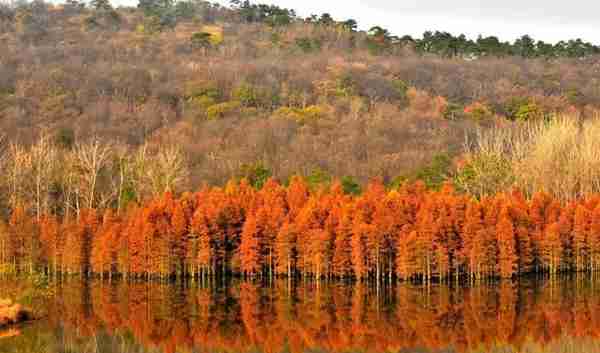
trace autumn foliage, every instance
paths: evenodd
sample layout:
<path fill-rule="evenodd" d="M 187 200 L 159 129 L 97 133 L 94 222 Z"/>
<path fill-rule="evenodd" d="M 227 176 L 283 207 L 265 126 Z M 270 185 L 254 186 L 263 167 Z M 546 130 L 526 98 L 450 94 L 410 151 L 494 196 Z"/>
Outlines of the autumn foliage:
<path fill-rule="evenodd" d="M 113 210 L 85 210 L 68 218 L 45 214 L 37 220 L 19 207 L 14 210 L 7 224 L 0 226 L 0 259 L 4 272 L 42 272 L 53 275 L 73 275 L 138 278 L 204 278 L 226 275 L 240 275 L 247 278 L 302 277 L 316 279 L 345 279 L 391 281 L 396 279 L 417 280 L 479 279 L 494 277 L 510 278 L 530 273 L 593 272 L 600 270 L 600 197 L 595 195 L 565 204 L 539 191 L 529 201 L 519 192 L 502 193 L 479 200 L 456 192 L 448 183 L 439 191 L 427 190 L 422 183 L 409 184 L 388 191 L 379 180 L 373 180 L 359 197 L 346 194 L 338 181 L 312 192 L 303 178 L 295 177 L 287 187 L 270 178 L 259 191 L 245 181 L 228 183 L 225 187 L 205 187 L 196 193 L 185 193 L 178 197 L 170 193 L 120 212 Z"/>

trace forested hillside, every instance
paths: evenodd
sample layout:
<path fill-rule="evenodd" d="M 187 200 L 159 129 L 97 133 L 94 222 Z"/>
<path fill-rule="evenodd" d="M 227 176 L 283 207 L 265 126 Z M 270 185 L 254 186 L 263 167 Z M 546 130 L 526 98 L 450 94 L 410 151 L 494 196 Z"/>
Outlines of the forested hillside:
<path fill-rule="evenodd" d="M 568 40 L 554 45 L 536 41 L 527 36 L 508 44 L 494 37 L 471 39 L 442 32 L 427 33 L 420 39 L 393 35 L 381 27 L 358 32 L 356 22 L 326 14 L 300 19 L 291 10 L 234 1 L 231 8 L 200 1 L 179 2 L 143 0 L 137 8 L 114 8 L 105 0 L 96 0 L 87 5 L 74 1 L 54 6 L 40 1 L 0 7 L 0 132 L 5 136 L 7 168 L 27 176 L 37 160 L 29 146 L 43 138 L 53 147 L 53 166 L 66 166 L 82 162 L 74 155 L 93 139 L 108 149 L 105 163 L 98 167 L 100 192 L 114 203 L 108 190 L 124 164 L 143 149 L 150 159 L 159 160 L 158 150 L 170 149 L 173 155 L 181 156 L 184 170 L 176 190 L 197 188 L 201 183 L 222 184 L 231 177 L 272 175 L 284 182 L 296 173 L 319 180 L 338 176 L 364 184 L 370 177 L 381 176 L 386 183 L 435 173 L 431 183 L 439 185 L 461 159 L 465 138 L 480 127 L 509 126 L 516 122 L 540 120 L 562 111 L 577 117 L 591 117 L 600 103 L 598 47 L 580 40 Z M 59 180 L 67 178 L 53 170 L 51 186 L 62 196 Z M 18 167 L 20 153 L 26 162 Z"/>
<path fill-rule="evenodd" d="M 95 0 L 86 5 L 73 0 L 58 6 L 39 1 L 0 6 L 0 205 L 5 222 L 0 221 L 0 267 L 5 271 L 123 275 L 154 277 L 224 273 L 307 275 L 318 277 L 381 278 L 509 277 L 530 272 L 598 271 L 597 221 L 600 172 L 599 146 L 600 68 L 599 48 L 578 39 L 549 44 L 525 36 L 509 44 L 494 37 L 471 39 L 442 32 L 426 32 L 421 39 L 394 35 L 380 26 L 362 32 L 355 21 L 324 14 L 302 19 L 286 8 L 235 1 L 228 7 L 197 1 L 142 0 L 136 8 L 113 8 L 107 0 Z M 362 193 L 370 178 L 377 180 Z"/>

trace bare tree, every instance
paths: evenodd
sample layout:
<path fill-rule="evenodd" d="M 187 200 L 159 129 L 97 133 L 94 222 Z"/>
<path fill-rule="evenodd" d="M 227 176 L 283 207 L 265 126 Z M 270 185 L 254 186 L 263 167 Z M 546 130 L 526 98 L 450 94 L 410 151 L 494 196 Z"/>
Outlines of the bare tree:
<path fill-rule="evenodd" d="M 129 149 L 124 145 L 117 145 L 115 148 L 115 171 L 117 175 L 112 177 L 112 184 L 113 194 L 116 200 L 117 206 L 117 213 L 120 213 L 122 206 L 123 206 L 126 189 L 131 187 L 133 183 L 134 169 L 133 159 Z"/>
<path fill-rule="evenodd" d="M 176 146 L 162 147 L 153 158 L 146 175 L 151 186 L 153 195 L 159 195 L 166 192 L 174 192 L 187 181 L 189 175 L 189 171 L 185 157 L 181 149 Z"/>
<path fill-rule="evenodd" d="M 40 137 L 37 143 L 32 147 L 30 152 L 32 161 L 33 193 L 34 193 L 36 216 L 38 221 L 43 213 L 47 213 L 49 206 L 49 199 L 50 187 L 55 176 L 54 172 L 57 167 L 56 161 L 57 151 L 54 145 L 51 141 L 50 136 L 44 132 Z"/>
<path fill-rule="evenodd" d="M 112 150 L 110 146 L 102 142 L 97 138 L 93 138 L 90 142 L 83 144 L 78 144 L 75 149 L 76 164 L 79 174 L 79 179 L 81 188 L 79 198 L 81 198 L 85 207 L 90 209 L 96 207 L 97 195 L 97 189 L 98 183 L 101 173 L 110 161 Z"/>
<path fill-rule="evenodd" d="M 148 144 L 144 143 L 143 145 L 139 147 L 135 154 L 132 156 L 131 177 L 131 182 L 134 193 L 137 201 L 140 202 L 143 200 L 146 195 L 147 184 L 146 181 L 146 173 L 148 168 L 149 160 Z"/>
<path fill-rule="evenodd" d="M 5 193 L 5 189 L 7 178 L 7 173 L 5 169 L 6 167 L 7 153 L 6 138 L 4 134 L 0 133 L 0 192 L 4 194 Z M 5 206 L 4 202 L 6 201 L 3 196 L 0 200 L 0 205 Z M 1 210 L 3 211 L 6 209 L 2 208 Z"/>
<path fill-rule="evenodd" d="M 61 165 L 62 167 L 59 174 L 58 179 L 62 189 L 63 212 L 66 219 L 70 219 L 71 211 L 72 209 L 79 210 L 78 201 L 76 197 L 79 193 L 79 186 L 76 182 L 75 165 L 78 163 L 74 152 L 68 152 L 63 154 L 60 159 Z M 76 205 L 71 204 L 76 199 Z"/>
<path fill-rule="evenodd" d="M 6 149 L 6 137 L 5 135 L 0 133 L 0 168 L 2 168 L 5 159 Z"/>
<path fill-rule="evenodd" d="M 31 155 L 22 146 L 12 143 L 9 148 L 7 164 L 7 183 L 9 194 L 9 205 L 14 209 L 15 207 L 24 203 L 26 198 L 26 190 L 27 182 L 31 174 L 32 164 Z"/>
<path fill-rule="evenodd" d="M 6 139 L 5 135 L 0 133 L 0 187 L 4 181 L 3 179 L 5 175 L 4 169 L 6 160 Z"/>

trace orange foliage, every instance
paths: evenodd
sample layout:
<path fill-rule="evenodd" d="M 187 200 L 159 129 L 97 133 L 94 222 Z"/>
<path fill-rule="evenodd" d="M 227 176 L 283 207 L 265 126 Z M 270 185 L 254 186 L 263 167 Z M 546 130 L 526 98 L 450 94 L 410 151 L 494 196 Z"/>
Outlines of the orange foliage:
<path fill-rule="evenodd" d="M 485 352 L 500 350 L 522 352 L 532 347 L 532 343 L 540 346 L 540 352 L 548 344 L 555 346 L 567 337 L 579 340 L 596 339 L 600 334 L 600 308 L 595 287 L 560 280 L 540 281 L 526 281 L 523 287 L 508 281 L 492 285 L 480 283 L 469 286 L 430 286 L 426 288 L 410 285 L 384 286 L 380 289 L 360 283 L 350 286 L 327 283 L 316 286 L 308 284 L 291 287 L 283 281 L 274 281 L 271 287 L 262 287 L 254 283 L 233 281 L 219 289 L 203 286 L 188 288 L 149 282 L 120 282 L 109 286 L 94 282 L 68 281 L 56 284 L 59 295 L 46 299 L 48 329 L 61 328 L 60 342 L 85 343 L 87 338 L 93 339 L 99 332 L 107 332 L 105 339 L 115 338 L 119 342 L 122 332 L 130 332 L 134 340 L 148 350 L 172 351 L 245 352 L 293 352 L 321 351 L 336 352 L 357 351 L 375 353 L 422 350 L 437 351 L 451 350 L 458 353 L 478 351 Z M 0 283 L 0 292 L 9 293 L 15 285 L 9 281 Z M 572 351 L 587 352 L 584 347 L 574 346 Z"/>
<path fill-rule="evenodd" d="M 8 224 L 9 241 L 4 246 L 8 255 L 3 257 L 4 265 L 22 271 L 40 270 L 49 273 L 148 278 L 189 277 L 196 278 L 220 275 L 244 274 L 256 277 L 297 276 L 316 278 L 361 279 L 390 281 L 394 279 L 436 281 L 463 278 L 510 277 L 535 272 L 552 274 L 565 271 L 594 272 L 600 269 L 600 196 L 594 195 L 563 205 L 545 193 L 537 193 L 528 201 L 518 190 L 478 200 L 459 194 L 448 183 L 439 191 L 428 191 L 422 183 L 401 186 L 398 190 L 387 191 L 380 180 L 372 181 L 361 196 L 345 195 L 339 182 L 311 192 L 303 179 L 296 176 L 287 188 L 269 179 L 261 190 L 255 190 L 244 181 L 228 183 L 224 188 L 206 187 L 194 194 L 187 193 L 177 197 L 169 193 L 141 205 L 131 207 L 119 216 L 109 209 L 100 217 L 97 210 L 84 210 L 77 217 L 63 220 L 51 215 L 43 215 L 37 222 L 20 207 L 15 209 Z"/>

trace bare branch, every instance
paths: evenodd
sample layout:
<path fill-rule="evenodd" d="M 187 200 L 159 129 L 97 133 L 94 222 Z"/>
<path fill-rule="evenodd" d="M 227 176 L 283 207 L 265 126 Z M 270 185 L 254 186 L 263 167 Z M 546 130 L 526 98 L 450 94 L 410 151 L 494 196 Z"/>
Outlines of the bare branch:
<path fill-rule="evenodd" d="M 75 155 L 77 163 L 76 167 L 79 169 L 80 183 L 82 189 L 80 195 L 86 208 L 94 208 L 96 204 L 96 200 L 97 196 L 96 191 L 99 177 L 101 172 L 109 163 L 112 150 L 110 146 L 102 142 L 97 138 L 93 138 L 90 142 L 83 144 L 77 144 L 75 151 Z"/>
<path fill-rule="evenodd" d="M 7 145 L 6 147 L 7 141 L 6 137 L 4 134 L 0 133 L 0 171 L 3 166 L 3 164 L 6 158 L 6 153 Z"/>
<path fill-rule="evenodd" d="M 33 145 L 30 152 L 32 161 L 33 173 L 33 183 L 32 190 L 33 198 L 36 202 L 35 206 L 37 219 L 39 220 L 42 214 L 47 212 L 49 207 L 49 200 L 50 186 L 55 176 L 54 172 L 57 167 L 56 158 L 57 160 L 57 150 L 51 140 L 50 135 L 44 132 L 40 137 L 37 143 Z"/>
<path fill-rule="evenodd" d="M 170 146 L 161 149 L 154 158 L 147 172 L 147 176 L 152 187 L 152 191 L 155 196 L 166 192 L 174 192 L 188 180 L 189 172 L 185 157 L 181 149 L 177 146 Z"/>
<path fill-rule="evenodd" d="M 22 146 L 14 143 L 11 143 L 8 149 L 7 168 L 6 174 L 7 174 L 9 193 L 9 204 L 14 208 L 25 202 L 26 196 L 26 186 L 31 174 L 32 163 L 31 156 Z"/>

